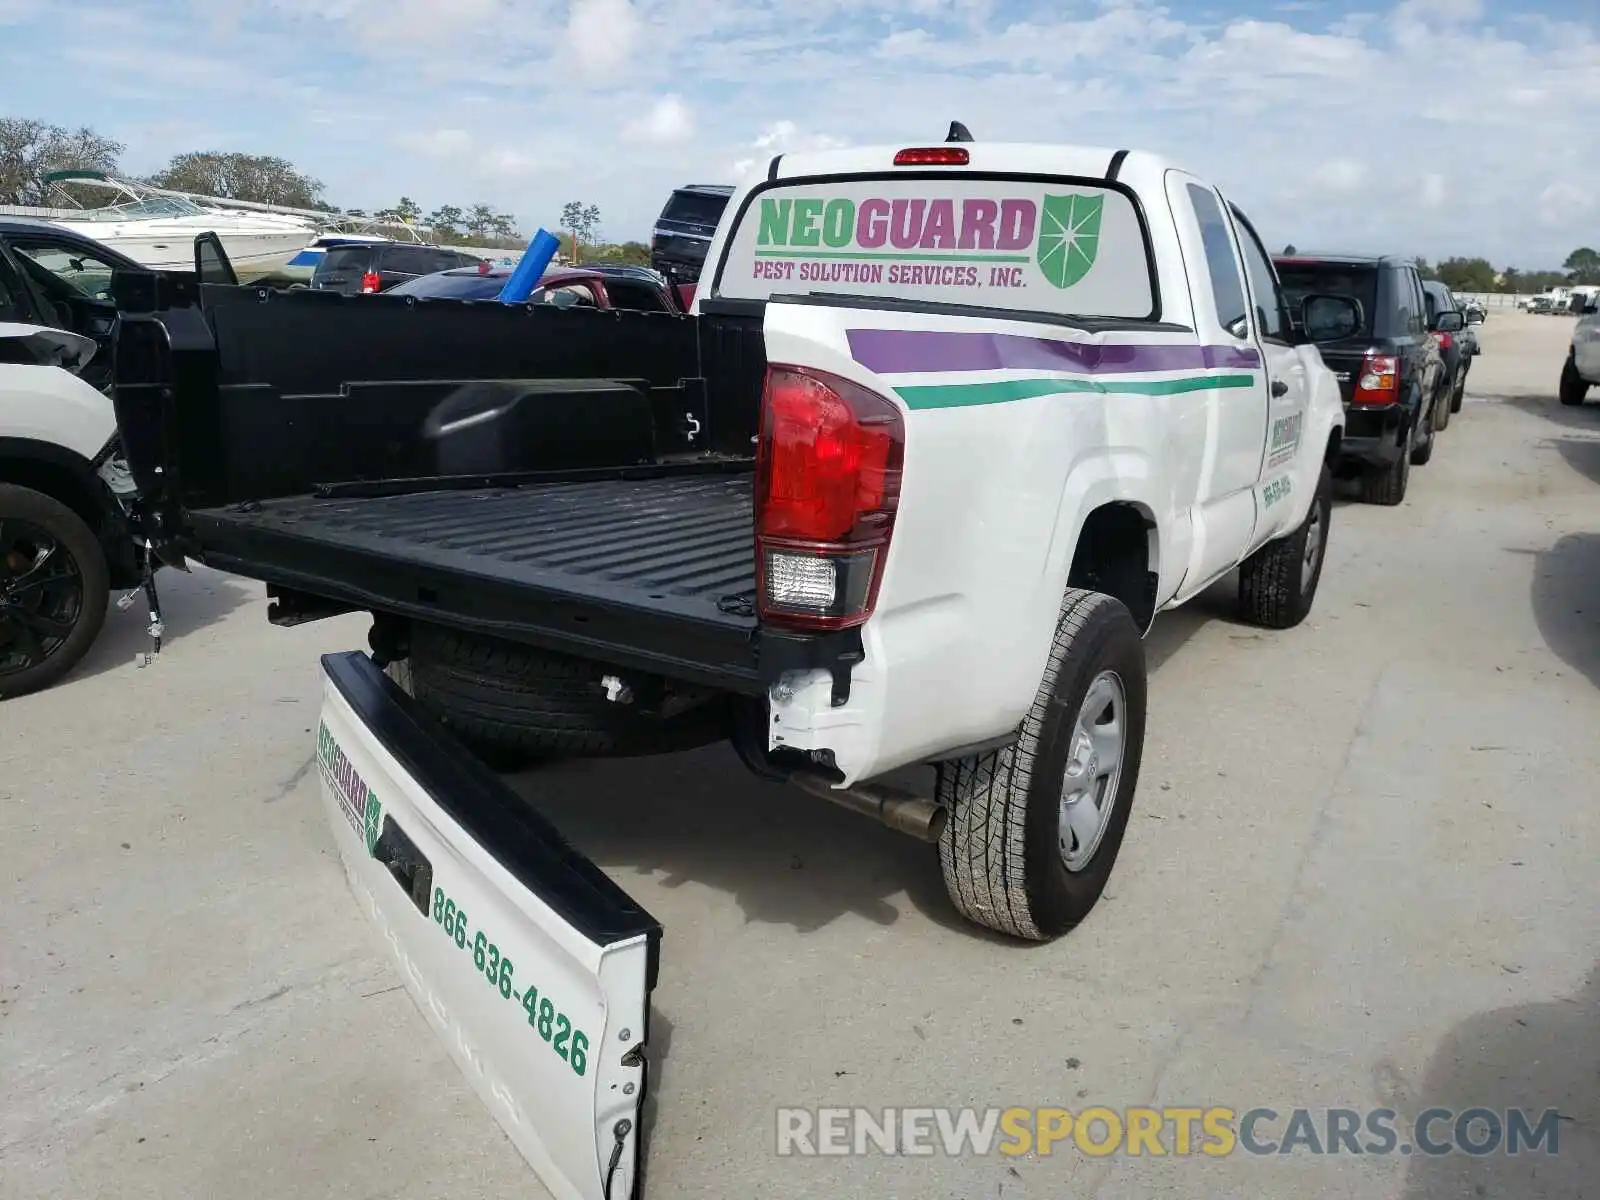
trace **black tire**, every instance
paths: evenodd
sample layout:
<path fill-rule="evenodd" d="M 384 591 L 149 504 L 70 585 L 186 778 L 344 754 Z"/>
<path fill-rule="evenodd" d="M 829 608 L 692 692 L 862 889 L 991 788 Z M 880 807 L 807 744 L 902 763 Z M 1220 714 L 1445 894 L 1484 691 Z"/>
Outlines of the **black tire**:
<path fill-rule="evenodd" d="M 936 794 L 950 814 L 938 848 L 946 888 L 957 911 L 977 924 L 1024 939 L 1047 940 L 1068 932 L 1090 913 L 1107 884 L 1122 842 L 1135 793 L 1142 755 L 1147 691 L 1145 661 L 1140 629 L 1124 604 L 1106 595 L 1071 588 L 1064 599 L 1044 678 L 1016 743 L 999 751 L 940 764 Z M 1113 677 L 1122 692 L 1122 754 L 1116 775 L 1106 778 L 1100 796 L 1110 804 L 1096 841 L 1076 848 L 1088 856 L 1071 871 L 1063 856 L 1060 819 L 1069 754 L 1074 750 L 1076 724 L 1091 687 L 1104 676 Z"/>
<path fill-rule="evenodd" d="M 550 757 L 613 757 L 665 753 L 704 745 L 727 736 L 728 705 L 715 699 L 672 718 L 658 720 L 642 715 L 636 706 L 608 701 L 600 683 L 610 669 L 600 664 L 498 639 L 416 622 L 411 631 L 408 666 L 411 695 L 496 770 L 513 770 Z"/>
<path fill-rule="evenodd" d="M 1424 441 L 1413 446 L 1410 452 L 1409 461 L 1412 466 L 1422 466 L 1427 464 L 1432 458 L 1436 444 L 1437 434 L 1434 429 L 1430 428 Z"/>
<path fill-rule="evenodd" d="M 1331 524 L 1333 481 L 1329 467 L 1322 467 L 1313 499 L 1305 520 L 1295 530 L 1259 548 L 1240 566 L 1239 605 L 1243 619 L 1262 627 L 1285 630 L 1301 623 L 1310 612 L 1320 580 Z"/>
<path fill-rule="evenodd" d="M 1409 449 L 1402 447 L 1394 462 L 1387 466 L 1372 468 L 1362 474 L 1360 482 L 1362 500 L 1366 503 L 1387 506 L 1396 506 L 1402 503 L 1408 489 L 1411 464 Z"/>
<path fill-rule="evenodd" d="M 24 487 L 0 483 L 0 699 L 45 689 L 65 676 L 87 653 L 103 626 L 109 602 L 110 583 L 104 550 L 94 533 L 77 513 L 49 495 Z M 65 553 L 78 577 L 78 594 L 53 623 L 71 624 L 65 636 L 46 649 L 38 662 L 9 671 L 5 668 L 19 648 L 24 629 L 35 638 L 39 637 L 40 601 L 42 594 L 31 588 L 8 593 L 6 586 L 16 578 L 8 565 L 9 555 L 27 552 L 5 527 L 10 523 L 21 537 L 29 525 L 56 540 L 56 554 Z"/>
<path fill-rule="evenodd" d="M 1459 367 L 1458 374 L 1452 378 L 1436 400 L 1434 410 L 1434 428 L 1436 432 L 1445 430 L 1449 425 L 1451 416 L 1454 410 L 1451 405 L 1459 375 Z"/>
<path fill-rule="evenodd" d="M 1579 376 L 1573 358 L 1569 356 L 1565 362 L 1559 382 L 1558 394 L 1561 405 L 1578 407 L 1583 404 L 1590 385 Z"/>
<path fill-rule="evenodd" d="M 1470 368 L 1470 361 L 1461 367 L 1456 378 L 1449 406 L 1449 410 L 1452 414 L 1460 412 L 1464 401 L 1465 382 Z"/>

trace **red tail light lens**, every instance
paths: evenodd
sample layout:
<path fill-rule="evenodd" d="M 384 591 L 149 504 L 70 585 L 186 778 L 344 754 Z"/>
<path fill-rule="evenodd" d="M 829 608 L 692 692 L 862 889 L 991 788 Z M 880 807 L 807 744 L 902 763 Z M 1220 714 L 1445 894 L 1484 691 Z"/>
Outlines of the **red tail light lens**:
<path fill-rule="evenodd" d="M 381 287 L 381 277 L 377 272 L 367 271 L 363 273 L 361 284 L 361 293 L 377 293 Z"/>
<path fill-rule="evenodd" d="M 1352 400 L 1352 405 L 1368 407 L 1380 407 L 1395 404 L 1399 399 L 1399 364 L 1396 356 L 1380 355 L 1369 352 L 1365 358 L 1358 374 Z"/>
<path fill-rule="evenodd" d="M 887 399 L 837 376 L 792 367 L 772 366 L 767 373 L 757 467 L 758 613 L 768 623 L 815 629 L 838 629 L 860 624 L 872 615 L 898 503 L 904 448 L 904 425 L 900 410 Z"/>
<path fill-rule="evenodd" d="M 964 166 L 970 164 L 970 152 L 964 147 L 938 146 L 940 147 L 909 148 L 898 151 L 893 160 L 895 166 Z"/>
<path fill-rule="evenodd" d="M 1441 350 L 1447 351 L 1451 348 L 1453 343 L 1451 334 L 1447 332 L 1437 332 L 1434 336 Z"/>

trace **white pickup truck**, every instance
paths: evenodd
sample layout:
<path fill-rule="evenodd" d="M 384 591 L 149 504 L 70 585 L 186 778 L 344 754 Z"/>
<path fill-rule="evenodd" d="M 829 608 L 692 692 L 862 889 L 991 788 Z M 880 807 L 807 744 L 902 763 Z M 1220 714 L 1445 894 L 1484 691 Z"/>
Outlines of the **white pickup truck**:
<path fill-rule="evenodd" d="M 318 748 L 327 807 L 362 909 L 383 929 L 419 1005 L 523 1153 L 560 1198 L 632 1195 L 659 927 L 486 768 L 544 757 L 649 753 L 728 739 L 747 765 L 936 843 L 953 905 L 972 920 L 1023 938 L 1051 939 L 1087 916 L 1108 881 L 1134 801 L 1147 710 L 1142 636 L 1156 617 L 1238 568 L 1242 616 L 1273 629 L 1297 625 L 1311 608 L 1328 544 L 1330 472 L 1344 425 L 1338 386 L 1303 330 L 1338 339 L 1361 324 L 1354 300 L 1311 295 L 1290 313 L 1259 235 L 1218 190 L 1161 159 L 1118 149 L 952 142 L 781 156 L 730 200 L 689 316 L 205 287 L 121 323 L 116 400 L 149 534 L 169 561 L 187 556 L 267 581 L 278 623 L 370 611 L 372 652 L 329 656 Z M 933 795 L 885 785 L 886 772 L 937 763 Z"/>

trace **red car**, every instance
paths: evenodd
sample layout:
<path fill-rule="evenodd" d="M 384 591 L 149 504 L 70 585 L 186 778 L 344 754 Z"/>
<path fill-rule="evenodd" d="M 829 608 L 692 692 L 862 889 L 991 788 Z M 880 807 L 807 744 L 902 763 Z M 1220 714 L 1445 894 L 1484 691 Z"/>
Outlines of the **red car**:
<path fill-rule="evenodd" d="M 564 307 L 586 306 L 669 312 L 686 312 L 693 297 L 693 285 L 670 285 L 647 270 L 626 267 L 586 266 L 578 267 L 552 267 L 545 272 L 528 303 L 552 303 Z M 456 268 L 418 277 L 389 290 L 388 295 L 467 300 L 494 300 L 515 268 L 484 263 L 476 268 Z"/>

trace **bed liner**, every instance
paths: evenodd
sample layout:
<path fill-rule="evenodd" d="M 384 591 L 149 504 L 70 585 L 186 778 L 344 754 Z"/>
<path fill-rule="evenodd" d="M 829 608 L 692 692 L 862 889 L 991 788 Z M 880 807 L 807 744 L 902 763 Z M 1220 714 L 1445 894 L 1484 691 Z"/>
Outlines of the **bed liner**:
<path fill-rule="evenodd" d="M 328 599 L 507 637 L 626 666 L 638 666 L 760 694 L 756 639 L 752 478 L 751 474 L 569 482 L 347 498 L 289 497 L 194 511 L 189 515 L 206 564 Z"/>

